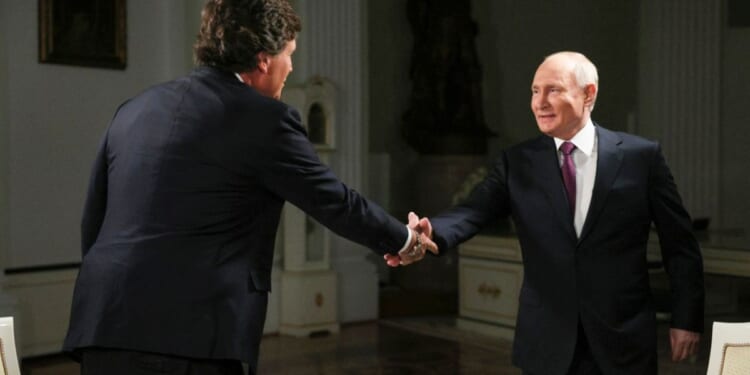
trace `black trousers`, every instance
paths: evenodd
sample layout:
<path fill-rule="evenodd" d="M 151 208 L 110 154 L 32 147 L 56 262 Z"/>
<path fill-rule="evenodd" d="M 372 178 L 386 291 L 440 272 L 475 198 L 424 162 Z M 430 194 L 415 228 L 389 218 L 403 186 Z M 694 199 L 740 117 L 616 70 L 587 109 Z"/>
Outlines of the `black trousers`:
<path fill-rule="evenodd" d="M 81 375 L 152 375 L 156 374 L 165 375 L 243 375 L 244 371 L 241 362 L 237 360 L 222 360 L 196 359 L 133 351 L 96 348 L 82 350 L 81 365 Z"/>
<path fill-rule="evenodd" d="M 602 373 L 595 361 L 591 352 L 588 340 L 587 340 L 581 324 L 579 322 L 577 341 L 572 363 L 566 375 L 602 375 Z M 527 372 L 523 372 L 523 375 L 543 375 L 541 374 L 532 374 Z"/>
<path fill-rule="evenodd" d="M 568 371 L 568 375 L 602 375 L 602 373 L 595 362 L 591 352 L 589 344 L 582 327 L 579 322 L 578 336 L 577 339 L 576 347 L 571 367 Z"/>

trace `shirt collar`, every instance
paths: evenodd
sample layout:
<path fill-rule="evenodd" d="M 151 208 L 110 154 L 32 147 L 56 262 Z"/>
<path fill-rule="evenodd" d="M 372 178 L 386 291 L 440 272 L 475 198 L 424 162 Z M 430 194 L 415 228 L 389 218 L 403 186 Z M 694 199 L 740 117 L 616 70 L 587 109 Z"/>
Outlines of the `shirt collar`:
<path fill-rule="evenodd" d="M 595 129 L 593 123 L 590 118 L 589 118 L 583 128 L 576 133 L 569 141 L 575 145 L 577 149 L 584 153 L 585 155 L 589 156 L 593 153 L 594 149 L 595 140 L 596 134 Z M 554 139 L 556 147 L 559 151 L 561 144 L 566 141 L 555 137 Z"/>

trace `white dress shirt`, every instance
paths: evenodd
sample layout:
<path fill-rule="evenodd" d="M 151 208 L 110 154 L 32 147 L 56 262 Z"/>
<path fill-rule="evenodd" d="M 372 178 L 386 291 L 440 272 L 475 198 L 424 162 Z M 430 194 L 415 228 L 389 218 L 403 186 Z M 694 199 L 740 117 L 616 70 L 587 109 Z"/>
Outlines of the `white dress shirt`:
<path fill-rule="evenodd" d="M 582 228 L 586 218 L 591 201 L 596 174 L 597 154 L 597 138 L 595 128 L 590 118 L 583 128 L 570 140 L 576 147 L 572 153 L 573 161 L 575 165 L 576 173 L 576 203 L 574 215 L 574 225 L 577 236 L 580 236 Z M 555 144 L 558 151 L 558 158 L 561 166 L 564 158 L 560 146 L 565 140 L 554 138 Z"/>

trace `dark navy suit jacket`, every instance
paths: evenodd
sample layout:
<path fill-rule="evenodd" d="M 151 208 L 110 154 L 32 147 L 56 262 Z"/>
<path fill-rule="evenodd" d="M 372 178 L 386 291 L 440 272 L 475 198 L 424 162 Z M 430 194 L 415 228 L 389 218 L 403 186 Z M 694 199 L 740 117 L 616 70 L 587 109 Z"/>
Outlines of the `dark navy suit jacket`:
<path fill-rule="evenodd" d="M 547 136 L 541 136 L 504 151 L 484 180 L 476 188 L 465 203 L 432 220 L 436 242 L 441 249 L 451 248 L 473 236 L 485 225 L 499 217 L 512 216 L 523 254 L 524 273 L 513 353 L 513 363 L 530 373 L 548 375 L 565 374 L 572 361 L 580 320 L 597 363 L 605 374 L 656 374 L 656 333 L 655 310 L 650 290 L 646 255 L 648 238 L 653 223 L 659 236 L 663 261 L 671 283 L 672 327 L 699 332 L 703 330 L 704 295 L 701 252 L 691 229 L 691 219 L 682 204 L 672 177 L 657 143 L 597 126 L 598 144 L 598 160 L 591 203 L 580 237 L 576 235 L 563 184 L 554 140 Z"/>
<path fill-rule="evenodd" d="M 232 73 L 202 66 L 185 77 L 152 87 L 119 107 L 100 145 L 92 173 L 82 221 L 82 263 L 75 288 L 70 325 L 63 349 L 67 351 L 93 346 L 161 353 L 188 357 L 238 359 L 255 365 L 266 311 L 266 294 L 270 291 L 274 242 L 283 202 L 291 202 L 336 233 L 381 253 L 396 253 L 406 241 L 407 231 L 404 225 L 337 179 L 327 166 L 320 162 L 294 109 L 277 100 L 267 98 L 240 82 Z"/>

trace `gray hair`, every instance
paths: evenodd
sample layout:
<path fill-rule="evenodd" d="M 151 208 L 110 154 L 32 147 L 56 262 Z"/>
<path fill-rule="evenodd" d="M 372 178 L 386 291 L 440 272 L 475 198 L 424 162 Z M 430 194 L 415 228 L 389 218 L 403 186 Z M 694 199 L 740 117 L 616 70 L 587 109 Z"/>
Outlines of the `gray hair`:
<path fill-rule="evenodd" d="M 576 82 L 581 89 L 585 89 L 586 86 L 593 84 L 596 88 L 596 94 L 589 110 L 593 111 L 596 99 L 598 95 L 599 81 L 597 68 L 586 56 L 578 52 L 566 51 L 561 51 L 547 56 L 544 61 L 554 57 L 565 57 L 572 65 L 572 71 L 576 80 Z"/>

